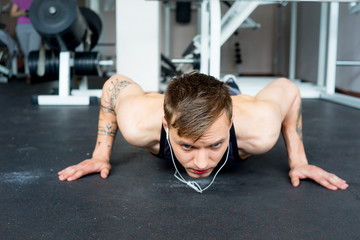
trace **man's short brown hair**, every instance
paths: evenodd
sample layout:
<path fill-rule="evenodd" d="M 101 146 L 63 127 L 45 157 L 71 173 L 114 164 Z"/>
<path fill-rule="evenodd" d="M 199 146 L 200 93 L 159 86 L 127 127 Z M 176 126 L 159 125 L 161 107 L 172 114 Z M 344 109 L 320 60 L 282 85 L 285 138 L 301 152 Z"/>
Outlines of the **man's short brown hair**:
<path fill-rule="evenodd" d="M 165 93 L 164 106 L 164 113 L 168 126 L 177 129 L 179 136 L 188 138 L 196 142 L 223 113 L 225 113 L 230 123 L 232 116 L 232 100 L 228 89 L 224 83 L 219 81 L 211 76 L 195 72 L 176 77 L 171 80 Z"/>

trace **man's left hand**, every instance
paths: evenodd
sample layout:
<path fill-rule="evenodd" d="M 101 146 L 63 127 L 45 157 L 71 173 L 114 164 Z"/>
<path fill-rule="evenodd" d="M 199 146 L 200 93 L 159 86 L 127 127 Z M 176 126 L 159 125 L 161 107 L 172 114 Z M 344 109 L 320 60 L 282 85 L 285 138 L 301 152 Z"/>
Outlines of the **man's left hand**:
<path fill-rule="evenodd" d="M 332 190 L 342 189 L 343 190 L 347 189 L 349 185 L 346 182 L 346 181 L 338 177 L 334 174 L 327 172 L 324 170 L 316 166 L 312 165 L 305 165 L 303 166 L 297 167 L 290 170 L 289 175 L 290 178 L 293 186 L 296 187 L 300 184 L 300 179 L 304 179 L 308 178 L 311 179 L 315 181 L 326 188 Z"/>

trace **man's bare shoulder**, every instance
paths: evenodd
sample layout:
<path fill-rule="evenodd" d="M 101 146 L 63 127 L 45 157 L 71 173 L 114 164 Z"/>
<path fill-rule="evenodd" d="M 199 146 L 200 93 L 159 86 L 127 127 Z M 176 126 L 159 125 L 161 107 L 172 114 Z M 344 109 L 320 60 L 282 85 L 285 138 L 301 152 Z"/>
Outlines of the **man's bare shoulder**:
<path fill-rule="evenodd" d="M 103 87 L 103 95 L 109 95 L 106 99 L 110 102 L 117 113 L 125 113 L 129 114 L 146 112 L 147 110 L 152 111 L 155 109 L 162 108 L 164 98 L 163 94 L 155 93 L 145 93 L 141 86 L 131 79 L 125 76 L 119 74 L 115 74 L 108 79 L 105 83 Z"/>
<path fill-rule="evenodd" d="M 249 95 L 244 94 L 240 94 L 240 95 L 231 96 L 233 103 L 233 105 L 237 105 L 245 103 L 253 103 L 256 99 L 253 97 Z"/>
<path fill-rule="evenodd" d="M 233 96 L 233 119 L 239 151 L 243 153 L 254 154 L 259 154 L 268 151 L 276 142 L 279 136 L 281 127 L 281 118 L 277 109 L 272 102 L 257 99 L 257 98 L 246 95 Z"/>
<path fill-rule="evenodd" d="M 126 141 L 133 145 L 140 147 L 148 148 L 156 144 L 160 139 L 160 135 L 163 112 L 163 107 L 164 95 L 157 93 L 145 93 L 139 84 L 127 77 L 122 75 L 114 75 L 104 84 L 103 91 L 104 101 L 106 100 L 105 104 L 111 108 L 115 109 L 118 125 L 121 132 Z"/>
<path fill-rule="evenodd" d="M 268 101 L 263 101 L 247 95 L 232 96 L 233 102 L 233 111 L 234 125 L 241 131 L 245 122 L 247 126 L 252 125 L 260 125 L 265 122 L 274 118 L 278 115 L 272 103 Z"/>
<path fill-rule="evenodd" d="M 161 118 L 164 114 L 163 113 L 163 108 L 164 96 L 163 94 L 155 93 L 145 93 L 142 95 L 140 95 L 132 98 L 131 103 L 132 106 L 136 109 L 135 111 L 140 114 L 150 115 L 156 115 L 160 116 L 159 122 L 160 121 L 161 123 Z"/>
<path fill-rule="evenodd" d="M 163 114 L 163 103 L 164 99 L 162 94 L 154 93 L 145 93 L 137 96 L 132 96 L 128 101 L 119 107 L 120 111 L 119 112 L 123 114 L 118 114 L 118 122 L 124 125 L 119 127 L 124 130 L 123 135 L 127 141 L 131 144 L 140 147 L 147 148 L 151 148 L 159 143 L 160 139 L 161 127 Z"/>
<path fill-rule="evenodd" d="M 263 100 L 258 98 L 247 95 L 235 95 L 237 96 L 232 96 L 233 108 L 234 117 L 239 114 L 244 115 L 254 116 L 258 116 L 261 112 L 268 110 L 268 109 L 271 110 L 274 104 L 270 101 Z"/>

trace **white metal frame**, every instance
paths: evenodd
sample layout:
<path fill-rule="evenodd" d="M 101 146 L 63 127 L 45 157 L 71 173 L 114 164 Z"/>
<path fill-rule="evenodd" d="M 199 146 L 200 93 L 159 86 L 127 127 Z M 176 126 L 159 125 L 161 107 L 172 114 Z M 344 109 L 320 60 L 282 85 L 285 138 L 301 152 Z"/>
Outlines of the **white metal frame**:
<path fill-rule="evenodd" d="M 220 69 L 221 47 L 221 43 L 220 41 L 222 32 L 218 30 L 221 29 L 221 14 L 220 1 L 214 0 L 210 0 L 210 4 L 209 7 L 211 15 L 210 22 L 210 40 L 209 44 L 210 50 L 210 54 L 209 59 L 211 59 L 209 63 L 209 74 L 215 77 L 215 78 L 219 78 L 220 76 Z"/>
<path fill-rule="evenodd" d="M 318 65 L 317 85 L 319 86 L 323 86 L 325 85 L 325 81 L 326 73 L 325 75 L 326 63 L 326 57 L 327 49 L 326 51 L 327 41 L 327 36 L 328 16 L 328 3 L 324 2 L 325 3 L 321 3 L 320 24 L 319 40 Z"/>
<path fill-rule="evenodd" d="M 221 20 L 221 43 L 220 41 L 221 47 L 232 35 L 246 20 L 253 11 L 261 4 L 264 4 L 259 1 L 237 1 L 235 2 L 234 2 L 230 9 L 225 13 Z"/>
<path fill-rule="evenodd" d="M 290 44 L 289 63 L 289 79 L 292 81 L 296 80 L 295 79 L 296 59 L 296 55 L 297 27 L 297 2 L 292 2 L 291 5 L 291 25 L 290 40 Z"/>
<path fill-rule="evenodd" d="M 352 2 L 345 0 L 337 0 L 335 1 L 317 1 L 322 3 L 321 8 L 320 33 L 319 45 L 318 74 L 317 85 L 303 84 L 295 80 L 295 73 L 296 67 L 295 63 L 296 55 L 296 33 L 297 3 L 298 1 L 292 1 L 292 24 L 290 48 L 289 78 L 305 89 L 301 95 L 312 98 L 320 98 L 358 108 L 360 109 L 360 99 L 341 94 L 335 93 L 336 69 L 336 65 L 360 65 L 360 61 L 337 61 L 337 44 L 338 32 L 339 10 L 339 2 Z M 203 0 L 201 10 L 201 65 L 200 71 L 218 78 L 220 78 L 220 60 L 221 46 L 255 9 L 264 2 L 258 1 L 235 1 L 233 5 L 221 20 L 220 11 L 220 0 Z M 328 6 L 330 3 L 330 12 L 328 16 Z M 328 31 L 326 25 L 329 24 Z M 327 41 L 327 50 L 326 46 Z"/>
<path fill-rule="evenodd" d="M 221 55 L 221 47 L 249 16 L 256 8 L 261 3 L 258 1 L 236 1 L 221 19 L 221 15 L 220 0 L 203 0 L 201 4 L 201 57 L 200 72 L 211 75 L 219 79 L 220 77 Z"/>
<path fill-rule="evenodd" d="M 203 0 L 202 4 L 201 5 L 201 45 L 200 66 L 200 72 L 207 74 L 209 74 L 209 62 L 210 60 L 209 55 L 210 47 L 209 49 L 209 44 L 210 38 L 209 40 L 210 30 L 210 23 L 209 0 Z"/>
<path fill-rule="evenodd" d="M 338 35 L 338 24 L 339 4 L 337 3 L 331 3 L 330 5 L 329 22 L 328 43 L 328 49 L 327 54 L 328 52 L 327 61 L 327 71 L 326 92 L 327 94 L 331 94 L 335 93 L 335 89 L 336 69 L 337 47 Z"/>
<path fill-rule="evenodd" d="M 330 5 L 329 22 L 328 45 L 327 68 L 327 72 L 326 91 L 321 94 L 321 98 L 334 102 L 360 109 L 360 99 L 355 97 L 348 96 L 343 94 L 335 93 L 336 73 L 336 69 L 337 65 L 355 65 L 356 61 L 337 61 L 337 52 L 338 32 L 339 10 L 339 2 L 331 2 Z"/>

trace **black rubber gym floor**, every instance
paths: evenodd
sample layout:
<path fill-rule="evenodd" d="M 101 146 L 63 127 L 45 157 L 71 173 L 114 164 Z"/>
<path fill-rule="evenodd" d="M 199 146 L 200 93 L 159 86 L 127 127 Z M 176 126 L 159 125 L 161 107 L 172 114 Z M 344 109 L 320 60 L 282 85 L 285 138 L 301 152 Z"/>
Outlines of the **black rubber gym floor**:
<path fill-rule="evenodd" d="M 320 100 L 303 100 L 303 119 L 304 143 L 310 163 L 317 165 L 344 178 L 350 185 L 346 191 L 330 191 L 311 181 L 302 181 L 298 188 L 293 188 L 288 177 L 287 157 L 284 142 L 280 138 L 274 149 L 266 154 L 253 157 L 231 169 L 224 169 L 210 188 L 201 195 L 174 179 L 172 166 L 154 157 L 146 151 L 129 146 L 121 136 L 117 137 L 112 159 L 112 169 L 110 177 L 103 181 L 98 174 L 85 177 L 75 182 L 60 182 L 57 177 L 57 171 L 90 157 L 95 143 L 97 130 L 98 106 L 31 106 L 31 94 L 48 93 L 54 83 L 27 85 L 17 80 L 0 86 L 0 239 L 327 239 L 360 239 L 360 111 L 351 108 Z"/>

